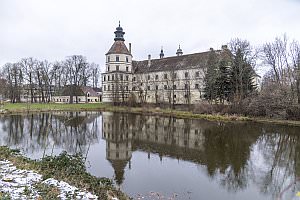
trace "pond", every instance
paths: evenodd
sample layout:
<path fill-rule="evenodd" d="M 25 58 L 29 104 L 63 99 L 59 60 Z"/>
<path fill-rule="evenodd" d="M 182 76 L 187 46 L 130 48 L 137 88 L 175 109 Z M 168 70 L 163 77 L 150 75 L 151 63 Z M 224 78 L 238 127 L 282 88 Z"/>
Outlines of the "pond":
<path fill-rule="evenodd" d="M 136 199 L 143 197 L 147 199 L 189 199 L 220 199 L 224 200 L 239 199 L 300 199 L 296 195 L 300 189 L 300 185 L 298 181 L 300 173 L 300 127 L 294 127 L 248 122 L 214 122 L 202 120 L 181 119 L 172 117 L 144 116 L 145 115 L 104 112 L 54 112 L 50 113 L 40 113 L 25 115 L 9 115 L 0 117 L 0 144 L 19 149 L 28 157 L 37 159 L 47 155 L 56 155 L 66 150 L 69 154 L 83 153 L 88 171 L 92 174 L 99 177 L 107 177 L 113 179 L 119 188 Z"/>

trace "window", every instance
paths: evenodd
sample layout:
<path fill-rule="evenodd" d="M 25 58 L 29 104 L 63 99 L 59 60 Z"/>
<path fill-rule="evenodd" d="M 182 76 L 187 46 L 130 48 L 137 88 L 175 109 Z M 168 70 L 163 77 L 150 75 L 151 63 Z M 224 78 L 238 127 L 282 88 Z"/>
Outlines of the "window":
<path fill-rule="evenodd" d="M 128 91 L 128 86 L 125 86 L 125 90 Z"/>
<path fill-rule="evenodd" d="M 199 84 L 195 84 L 195 89 L 199 89 Z"/>
<path fill-rule="evenodd" d="M 104 74 L 103 80 L 106 81 L 106 76 Z"/>
<path fill-rule="evenodd" d="M 110 66 L 108 64 L 107 71 L 110 71 Z"/>
<path fill-rule="evenodd" d="M 148 86 L 147 89 L 150 90 L 150 86 Z"/>
<path fill-rule="evenodd" d="M 106 85 L 104 85 L 104 91 L 106 91 Z"/>
<path fill-rule="evenodd" d="M 174 73 L 173 76 L 174 79 L 177 78 L 177 73 Z"/>
<path fill-rule="evenodd" d="M 188 72 L 185 72 L 185 78 L 188 78 L 188 74 L 189 76 Z"/>
<path fill-rule="evenodd" d="M 91 96 L 90 95 L 90 93 L 87 93 L 87 97 Z"/>
<path fill-rule="evenodd" d="M 173 89 L 176 90 L 176 85 L 173 85 Z"/>
<path fill-rule="evenodd" d="M 158 90 L 158 85 L 156 85 L 156 90 Z"/>
<path fill-rule="evenodd" d="M 112 91 L 114 91 L 114 85 L 110 86 L 112 87 Z"/>
<path fill-rule="evenodd" d="M 108 74 L 108 81 L 110 81 L 110 76 Z"/>
<path fill-rule="evenodd" d="M 110 86 L 108 84 L 108 91 L 110 91 Z"/>
<path fill-rule="evenodd" d="M 136 77 L 133 77 L 133 81 L 136 81 Z"/>
<path fill-rule="evenodd" d="M 112 75 L 112 82 L 114 79 L 114 75 Z"/>
<path fill-rule="evenodd" d="M 120 74 L 120 80 L 123 81 L 123 76 L 124 75 Z"/>
<path fill-rule="evenodd" d="M 199 74 L 201 73 L 197 72 L 196 72 L 195 76 L 198 77 L 199 77 Z"/>
<path fill-rule="evenodd" d="M 119 56 L 116 56 L 116 62 L 119 62 Z"/>
<path fill-rule="evenodd" d="M 127 74 L 126 76 L 126 81 L 130 80 L 129 79 L 129 76 Z"/>
<path fill-rule="evenodd" d="M 167 79 L 168 78 L 167 74 L 164 74 L 164 79 Z"/>
<path fill-rule="evenodd" d="M 176 95 L 172 96 L 175 98 L 176 98 Z"/>
<path fill-rule="evenodd" d="M 147 79 L 150 80 L 150 75 L 149 76 L 148 74 Z"/>
<path fill-rule="evenodd" d="M 185 84 L 185 89 L 188 89 L 188 84 Z"/>
<path fill-rule="evenodd" d="M 108 62 L 110 62 L 110 56 L 108 56 L 107 59 Z"/>
<path fill-rule="evenodd" d="M 116 71 L 119 71 L 119 65 L 116 65 Z"/>
<path fill-rule="evenodd" d="M 128 56 L 126 56 L 126 62 L 129 62 Z"/>
<path fill-rule="evenodd" d="M 135 87 L 132 87 L 132 90 L 135 91 Z"/>
<path fill-rule="evenodd" d="M 167 89 L 167 85 L 164 85 L 164 89 L 166 90 Z"/>
<path fill-rule="evenodd" d="M 155 75 L 155 80 L 158 80 L 158 75 Z"/>
<path fill-rule="evenodd" d="M 126 67 L 126 71 L 130 70 L 129 69 L 127 65 Z"/>

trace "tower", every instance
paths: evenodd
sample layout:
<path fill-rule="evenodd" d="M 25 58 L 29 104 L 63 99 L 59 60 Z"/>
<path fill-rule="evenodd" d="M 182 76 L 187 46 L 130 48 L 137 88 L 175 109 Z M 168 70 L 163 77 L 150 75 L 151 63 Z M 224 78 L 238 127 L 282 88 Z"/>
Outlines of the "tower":
<path fill-rule="evenodd" d="M 114 33 L 115 34 L 114 43 L 106 54 L 106 65 L 105 63 L 106 68 L 104 73 L 102 73 L 103 100 L 103 102 L 121 103 L 126 101 L 128 97 L 131 86 L 130 81 L 132 78 L 132 57 L 131 53 L 126 46 L 124 42 L 125 41 L 124 36 L 125 33 L 119 23 L 119 25 Z"/>
<path fill-rule="evenodd" d="M 180 44 L 179 47 L 177 50 L 176 55 L 179 56 L 183 55 L 183 52 L 181 48 L 180 49 Z"/>
<path fill-rule="evenodd" d="M 163 58 L 164 56 L 163 48 L 162 46 L 160 54 L 160 58 Z"/>

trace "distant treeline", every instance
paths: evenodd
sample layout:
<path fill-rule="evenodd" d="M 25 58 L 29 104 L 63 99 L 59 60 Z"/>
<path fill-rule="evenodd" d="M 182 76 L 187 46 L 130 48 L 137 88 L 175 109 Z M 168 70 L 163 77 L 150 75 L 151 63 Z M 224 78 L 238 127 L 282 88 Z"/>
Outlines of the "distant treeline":
<path fill-rule="evenodd" d="M 87 62 L 86 56 L 78 55 L 72 55 L 61 61 L 54 62 L 52 63 L 46 60 L 41 61 L 33 58 L 24 58 L 15 63 L 7 63 L 2 67 L 1 76 L 1 86 L 0 91 L 2 95 L 10 99 L 11 102 L 20 102 L 22 96 L 26 95 L 30 100 L 30 102 L 49 102 L 52 95 L 60 90 L 64 86 L 69 85 L 84 86 L 89 85 L 95 87 L 99 86 L 100 72 L 99 65 Z"/>

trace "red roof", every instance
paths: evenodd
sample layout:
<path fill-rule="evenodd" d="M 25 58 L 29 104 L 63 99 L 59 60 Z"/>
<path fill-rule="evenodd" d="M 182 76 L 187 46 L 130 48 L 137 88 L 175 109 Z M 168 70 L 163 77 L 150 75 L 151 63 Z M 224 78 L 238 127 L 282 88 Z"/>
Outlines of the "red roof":
<path fill-rule="evenodd" d="M 131 55 L 131 54 L 127 48 L 124 42 L 125 41 L 115 41 L 114 43 L 106 55 L 109 54 L 124 54 Z"/>

